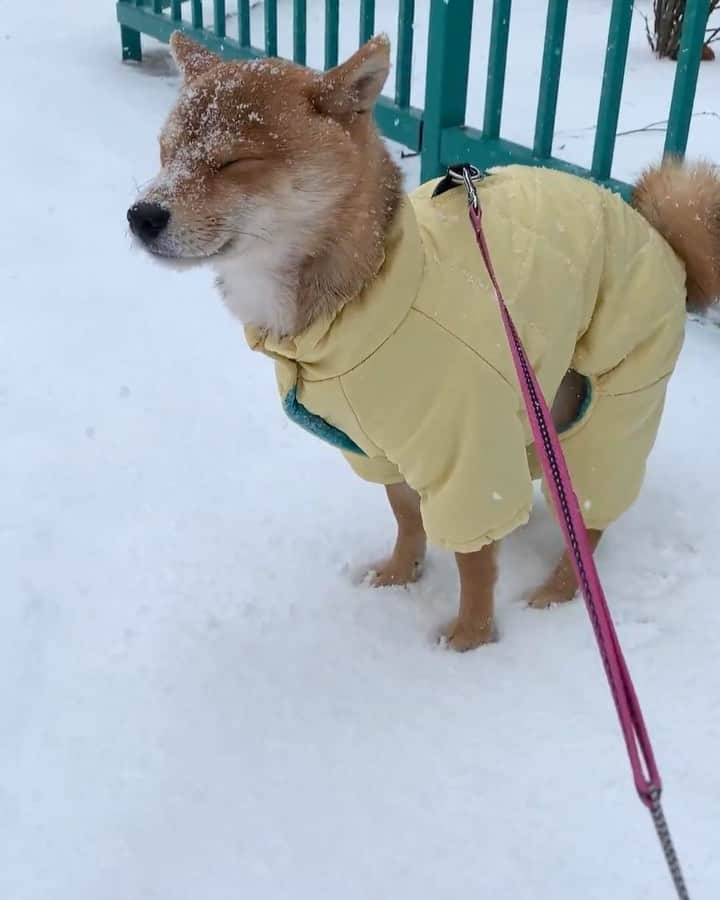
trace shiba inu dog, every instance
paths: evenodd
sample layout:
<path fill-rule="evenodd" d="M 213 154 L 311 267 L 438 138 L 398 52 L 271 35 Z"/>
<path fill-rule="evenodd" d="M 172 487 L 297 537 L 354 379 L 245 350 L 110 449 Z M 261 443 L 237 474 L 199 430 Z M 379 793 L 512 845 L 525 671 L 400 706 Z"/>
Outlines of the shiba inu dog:
<path fill-rule="evenodd" d="M 492 640 L 497 541 L 528 520 L 537 468 L 522 404 L 490 285 L 467 222 L 464 192 L 437 180 L 405 197 L 400 176 L 373 123 L 372 110 L 390 69 L 388 40 L 375 37 L 343 64 L 324 74 L 280 60 L 226 62 L 177 32 L 170 43 L 184 80 L 180 95 L 160 134 L 160 172 L 127 213 L 131 231 L 147 252 L 174 265 L 213 264 L 220 293 L 231 312 L 244 323 L 250 345 L 275 360 L 282 403 L 292 419 L 341 450 L 360 477 L 384 485 L 399 529 L 393 553 L 373 569 L 375 585 L 403 585 L 419 577 L 428 540 L 455 552 L 460 578 L 459 614 L 442 632 L 451 648 L 464 651 Z M 720 294 L 720 182 L 713 166 L 669 161 L 645 174 L 635 188 L 633 206 L 584 179 L 547 170 L 515 166 L 494 170 L 478 186 L 491 253 L 516 324 L 553 409 L 592 544 L 636 499 L 658 428 L 666 391 L 683 339 L 686 303 L 706 307 Z M 528 601 L 537 608 L 572 599 L 578 587 L 565 556 Z"/>

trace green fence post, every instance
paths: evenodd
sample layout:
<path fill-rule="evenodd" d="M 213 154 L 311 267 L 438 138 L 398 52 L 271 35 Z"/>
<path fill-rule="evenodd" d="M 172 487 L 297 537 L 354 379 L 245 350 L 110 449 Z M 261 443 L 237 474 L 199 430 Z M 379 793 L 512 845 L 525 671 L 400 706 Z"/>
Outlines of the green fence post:
<path fill-rule="evenodd" d="M 425 181 L 438 175 L 442 171 L 441 145 L 442 133 L 445 128 L 463 126 L 466 108 L 473 6 L 473 0 L 431 0 L 425 94 L 425 106 L 422 136 L 421 180 Z"/>
<path fill-rule="evenodd" d="M 124 25 L 121 25 L 122 60 L 142 61 L 141 36 L 139 32 Z"/>
<path fill-rule="evenodd" d="M 246 48 L 250 47 L 251 39 L 250 12 L 250 0 L 238 0 L 238 41 L 241 47 Z"/>
<path fill-rule="evenodd" d="M 490 139 L 499 138 L 505 81 L 511 9 L 511 0 L 494 0 L 492 16 L 486 87 L 483 132 L 484 136 Z"/>
<path fill-rule="evenodd" d="M 375 0 L 360 0 L 359 35 L 359 43 L 361 45 L 368 41 L 374 33 L 375 27 Z"/>
<path fill-rule="evenodd" d="M 609 177 L 612 163 L 626 63 L 633 8 L 633 0 L 613 0 L 598 116 L 591 170 L 593 177 L 603 181 Z"/>
<path fill-rule="evenodd" d="M 122 59 L 125 60 L 142 61 L 141 35 L 140 32 L 123 24 L 120 25 L 121 35 Z M 120 0 L 120 4 L 130 4 L 132 0 Z"/>
<path fill-rule="evenodd" d="M 396 65 L 395 101 L 400 108 L 409 107 L 411 91 L 414 15 L 414 0 L 399 0 L 398 9 L 398 31 Z"/>
<path fill-rule="evenodd" d="M 567 16 L 568 0 L 549 0 L 536 120 L 533 151 L 539 158 L 545 158 L 551 155 L 557 107 L 558 93 Z"/>
<path fill-rule="evenodd" d="M 709 12 L 709 0 L 687 0 L 681 38 L 665 143 L 665 155 L 684 156 L 686 148 L 692 115 L 698 77 Z"/>
<path fill-rule="evenodd" d="M 269 57 L 276 57 L 278 52 L 278 4 L 277 0 L 264 0 L 265 20 L 265 54 Z"/>
<path fill-rule="evenodd" d="M 327 70 L 335 67 L 338 63 L 338 57 L 339 51 L 338 47 L 339 23 L 339 0 L 325 0 L 325 32 L 324 55 L 324 68 Z"/>
<path fill-rule="evenodd" d="M 295 62 L 302 65 L 306 65 L 307 47 L 307 5 L 306 0 L 294 0 L 293 7 L 293 58 Z"/>
<path fill-rule="evenodd" d="M 194 29 L 202 30 L 204 24 L 203 19 L 203 11 L 202 0 L 191 0 L 191 23 Z"/>
<path fill-rule="evenodd" d="M 214 32 L 218 38 L 224 38 L 226 35 L 226 15 L 225 0 L 213 0 Z"/>

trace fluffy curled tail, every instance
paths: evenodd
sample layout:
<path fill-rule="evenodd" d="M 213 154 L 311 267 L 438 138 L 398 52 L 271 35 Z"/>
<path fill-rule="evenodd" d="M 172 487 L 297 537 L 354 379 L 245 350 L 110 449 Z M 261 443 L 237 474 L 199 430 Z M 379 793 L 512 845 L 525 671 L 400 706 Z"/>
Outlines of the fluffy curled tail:
<path fill-rule="evenodd" d="M 687 290 L 688 306 L 695 308 L 707 308 L 720 297 L 720 170 L 708 162 L 685 163 L 669 158 L 660 165 L 646 170 L 634 188 L 631 203 L 665 239 L 685 264 L 687 275 Z"/>

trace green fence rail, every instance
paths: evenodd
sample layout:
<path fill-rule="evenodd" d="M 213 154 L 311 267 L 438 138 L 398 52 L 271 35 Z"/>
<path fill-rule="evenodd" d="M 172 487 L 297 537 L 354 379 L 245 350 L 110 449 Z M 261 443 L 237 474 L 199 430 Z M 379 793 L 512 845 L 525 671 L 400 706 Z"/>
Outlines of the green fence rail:
<path fill-rule="evenodd" d="M 424 103 L 423 110 L 411 106 L 411 95 L 415 0 L 398 0 L 398 35 L 396 45 L 394 98 L 381 97 L 375 114 L 383 135 L 421 154 L 421 175 L 424 180 L 438 175 L 448 164 L 468 160 L 482 168 L 514 162 L 552 167 L 591 178 L 627 196 L 629 186 L 611 176 L 633 10 L 633 0 L 612 0 L 592 159 L 590 170 L 551 156 L 569 0 L 547 0 L 547 15 L 533 145 L 526 147 L 502 138 L 502 116 L 512 0 L 493 0 L 483 123 L 480 129 L 467 126 L 467 98 L 472 36 L 473 0 L 430 0 Z M 141 34 L 165 41 L 178 29 L 226 58 L 253 58 L 278 54 L 278 0 L 263 0 L 264 46 L 251 45 L 250 0 L 189 0 L 118 0 L 116 9 L 120 25 L 123 59 L 141 61 Z M 665 153 L 682 156 L 686 150 L 710 0 L 687 0 L 686 10 L 666 134 Z M 340 0 L 324 0 L 324 66 L 330 68 L 339 62 Z M 294 62 L 307 63 L 307 0 L 288 0 L 281 9 L 292 9 L 292 42 Z M 365 42 L 375 31 L 375 0 L 359 0 L 358 44 Z M 212 26 L 204 24 L 204 8 L 212 8 Z"/>

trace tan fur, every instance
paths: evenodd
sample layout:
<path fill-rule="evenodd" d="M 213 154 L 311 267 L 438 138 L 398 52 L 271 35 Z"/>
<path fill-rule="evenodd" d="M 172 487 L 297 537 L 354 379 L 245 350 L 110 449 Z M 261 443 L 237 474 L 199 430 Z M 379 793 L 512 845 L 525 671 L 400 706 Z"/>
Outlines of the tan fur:
<path fill-rule="evenodd" d="M 532 593 L 528 602 L 531 607 L 538 609 L 544 609 L 552 605 L 569 602 L 574 598 L 578 590 L 578 584 L 573 567 L 566 551 L 555 569 L 543 584 Z M 589 529 L 587 533 L 590 549 L 594 552 L 600 542 L 603 532 L 598 530 Z"/>
<path fill-rule="evenodd" d="M 449 623 L 443 631 L 443 635 L 450 647 L 456 651 L 463 652 L 491 642 L 495 639 L 494 614 L 494 591 L 498 573 L 497 556 L 497 544 L 490 544 L 475 552 L 455 555 L 460 579 L 460 605 L 457 617 Z"/>
<path fill-rule="evenodd" d="M 440 636 L 452 650 L 463 652 L 494 640 L 494 588 L 498 573 L 496 545 L 488 545 L 475 553 L 455 554 L 460 580 L 460 601 L 458 615 L 440 631 Z M 405 483 L 386 486 L 388 498 L 398 526 L 395 547 L 390 558 L 374 568 L 373 586 L 377 587 L 406 585 L 416 581 L 421 572 L 426 550 L 426 537 L 422 519 L 419 495 Z"/>
<path fill-rule="evenodd" d="M 707 307 L 720 297 L 720 174 L 717 167 L 705 162 L 686 164 L 674 159 L 668 159 L 658 166 L 647 169 L 633 190 L 632 204 L 667 241 L 686 266 L 688 305 L 698 308 Z"/>
<path fill-rule="evenodd" d="M 427 541 L 422 519 L 419 495 L 404 483 L 387 485 L 386 490 L 389 503 L 397 523 L 397 537 L 392 555 L 387 559 L 372 566 L 372 585 L 376 587 L 406 585 L 415 582 L 420 576 L 425 558 Z"/>

